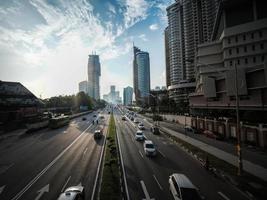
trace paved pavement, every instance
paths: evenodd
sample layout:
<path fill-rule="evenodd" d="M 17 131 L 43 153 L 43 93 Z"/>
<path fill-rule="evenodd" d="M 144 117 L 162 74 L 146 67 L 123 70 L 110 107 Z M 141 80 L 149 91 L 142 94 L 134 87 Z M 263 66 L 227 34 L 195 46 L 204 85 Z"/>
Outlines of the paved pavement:
<path fill-rule="evenodd" d="M 162 200 L 174 199 L 170 196 L 168 181 L 169 176 L 173 173 L 182 173 L 189 177 L 195 186 L 200 189 L 200 193 L 207 199 L 213 200 L 228 199 L 247 199 L 246 196 L 234 187 L 226 183 L 215 177 L 201 166 L 199 162 L 197 161 L 176 145 L 167 137 L 163 134 L 159 135 L 154 135 L 149 131 L 150 124 L 146 121 L 141 119 L 145 126 L 144 133 L 147 139 L 152 140 L 159 152 L 155 158 L 146 157 L 143 148 L 142 142 L 136 141 L 134 137 L 137 130 L 138 129 L 134 123 L 129 120 L 125 121 L 121 120 L 121 113 L 117 111 L 114 112 L 118 136 L 120 143 L 122 154 L 125 171 L 127 186 L 129 193 L 130 199 L 145 199 L 152 198 Z"/>
<path fill-rule="evenodd" d="M 93 114 L 86 115 L 87 120 L 83 121 L 81 117 L 76 118 L 67 126 L 57 129 L 44 129 L 36 132 L 15 137 L 8 138 L 0 141 L 0 200 L 35 199 L 56 199 L 63 190 L 67 187 L 82 184 L 85 188 L 86 199 L 90 199 L 94 186 L 97 168 L 99 162 L 104 140 L 95 141 L 93 137 L 94 130 L 107 126 L 108 122 L 108 115 L 105 115 L 105 119 L 100 121 L 98 125 L 91 123 L 93 119 Z"/>

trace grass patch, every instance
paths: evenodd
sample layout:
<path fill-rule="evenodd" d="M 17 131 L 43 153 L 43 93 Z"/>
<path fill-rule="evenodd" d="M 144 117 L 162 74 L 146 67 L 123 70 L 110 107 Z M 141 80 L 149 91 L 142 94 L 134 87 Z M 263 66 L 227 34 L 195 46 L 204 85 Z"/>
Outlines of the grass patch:
<path fill-rule="evenodd" d="M 100 200 L 117 200 L 122 199 L 122 196 L 120 188 L 120 174 L 118 161 L 119 157 L 118 153 L 118 149 L 116 141 L 116 128 L 114 119 L 113 115 L 111 115 L 109 123 L 108 133 L 106 142 L 106 146 L 104 162 L 104 166 L 102 180 L 100 194 Z"/>

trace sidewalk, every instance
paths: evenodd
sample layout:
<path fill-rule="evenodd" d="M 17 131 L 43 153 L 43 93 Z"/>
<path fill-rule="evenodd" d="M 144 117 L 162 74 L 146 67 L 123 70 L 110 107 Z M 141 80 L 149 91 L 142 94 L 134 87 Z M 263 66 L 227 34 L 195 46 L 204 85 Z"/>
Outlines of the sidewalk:
<path fill-rule="evenodd" d="M 205 142 L 199 140 L 201 139 L 197 138 L 197 139 L 191 137 L 191 134 L 186 135 L 180 133 L 176 130 L 172 130 L 171 128 L 167 128 L 165 122 L 160 122 L 160 126 L 162 130 L 167 132 L 172 135 L 192 145 L 197 147 L 202 150 L 214 156 L 231 164 L 235 166 L 238 166 L 238 160 L 237 156 L 232 153 L 231 154 L 231 150 L 235 152 L 234 145 L 224 142 L 214 140 L 207 138 L 205 138 Z M 243 159 L 243 165 L 244 171 L 245 171 L 265 181 L 267 181 L 267 167 L 265 167 L 265 166 L 267 159 L 264 159 L 266 155 L 262 155 L 257 161 L 257 165 L 256 163 L 251 160 L 253 160 L 253 156 L 257 156 L 258 152 L 250 152 L 251 159 L 247 159 L 247 157 Z M 228 149 L 228 152 L 212 145 L 211 143 L 220 143 L 221 147 L 229 146 L 232 149 Z M 150 123 L 152 123 L 150 119 L 145 117 Z M 202 137 L 204 135 L 196 135 L 196 137 Z M 206 141 L 209 141 L 208 144 Z M 261 162 L 260 160 L 262 160 L 262 164 Z M 264 166 L 261 165 L 263 164 Z"/>
<path fill-rule="evenodd" d="M 11 137 L 18 136 L 22 135 L 26 133 L 27 129 L 18 129 L 10 132 L 4 133 L 0 135 L 0 140 L 5 139 Z"/>

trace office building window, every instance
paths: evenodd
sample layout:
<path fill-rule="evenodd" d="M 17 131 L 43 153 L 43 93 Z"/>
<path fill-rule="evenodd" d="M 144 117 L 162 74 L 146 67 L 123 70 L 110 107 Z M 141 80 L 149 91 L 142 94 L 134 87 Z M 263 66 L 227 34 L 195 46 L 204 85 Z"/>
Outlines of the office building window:
<path fill-rule="evenodd" d="M 232 51 L 233 50 L 229 49 L 229 55 L 232 55 Z"/>
<path fill-rule="evenodd" d="M 245 42 L 246 38 L 246 35 L 243 35 L 243 39 Z"/>
<path fill-rule="evenodd" d="M 249 59 L 245 58 L 245 64 L 248 64 L 248 60 Z"/>
<path fill-rule="evenodd" d="M 262 35 L 262 31 L 259 31 L 259 36 L 261 39 Z"/>
<path fill-rule="evenodd" d="M 235 39 L 236 42 L 238 42 L 238 36 L 236 36 Z"/>
<path fill-rule="evenodd" d="M 256 61 L 256 57 L 253 57 L 253 63 L 257 62 Z"/>
<path fill-rule="evenodd" d="M 252 45 L 252 50 L 255 51 L 255 45 Z"/>
<path fill-rule="evenodd" d="M 232 61 L 229 62 L 230 66 L 232 66 Z"/>
<path fill-rule="evenodd" d="M 236 48 L 236 53 L 239 54 L 239 48 Z"/>
<path fill-rule="evenodd" d="M 261 57 L 261 61 L 264 62 L 265 58 L 265 56 L 263 54 Z"/>
<path fill-rule="evenodd" d="M 244 52 L 247 52 L 247 46 L 244 46 Z"/>
<path fill-rule="evenodd" d="M 240 60 L 238 58 L 237 63 L 239 66 L 240 64 Z"/>
<path fill-rule="evenodd" d="M 254 33 L 251 33 L 251 39 L 254 39 Z"/>
<path fill-rule="evenodd" d="M 263 49 L 264 49 L 264 44 L 262 44 L 264 43 L 260 44 L 260 48 Z"/>
<path fill-rule="evenodd" d="M 228 38 L 228 44 L 231 44 L 231 38 Z"/>

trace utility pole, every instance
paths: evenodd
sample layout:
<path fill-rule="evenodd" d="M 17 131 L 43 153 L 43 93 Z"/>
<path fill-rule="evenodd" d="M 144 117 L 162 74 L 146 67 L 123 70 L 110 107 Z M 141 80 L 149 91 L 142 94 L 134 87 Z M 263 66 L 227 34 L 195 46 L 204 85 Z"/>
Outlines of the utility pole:
<path fill-rule="evenodd" d="M 236 63 L 234 63 L 235 71 L 235 90 L 236 104 L 236 119 L 237 127 L 236 125 L 237 142 L 237 146 L 238 164 L 238 173 L 237 171 L 238 176 L 241 176 L 243 172 L 242 154 L 241 143 L 241 137 L 240 126 L 239 109 L 239 98 L 238 81 L 237 68 Z"/>

